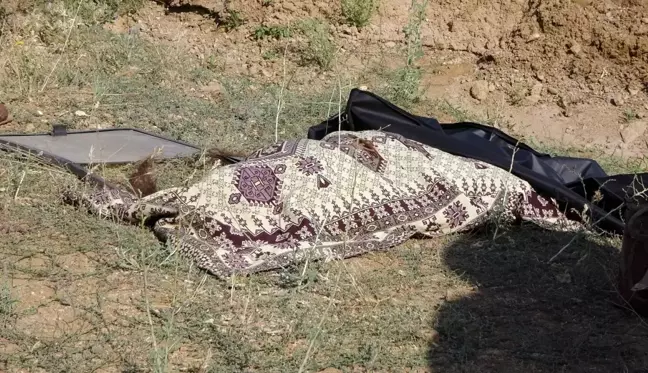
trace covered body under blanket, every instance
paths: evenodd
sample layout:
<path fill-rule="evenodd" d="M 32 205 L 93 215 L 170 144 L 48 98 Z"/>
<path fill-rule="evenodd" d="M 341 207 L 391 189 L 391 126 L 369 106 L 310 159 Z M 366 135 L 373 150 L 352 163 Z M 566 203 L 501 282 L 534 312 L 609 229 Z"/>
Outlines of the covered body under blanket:
<path fill-rule="evenodd" d="M 220 277 L 280 268 L 302 259 L 343 258 L 397 246 L 416 234 L 432 237 L 468 230 L 484 223 L 489 219 L 497 219 L 501 222 L 530 221 L 549 229 L 569 230 L 581 227 L 578 222 L 568 220 L 553 200 L 538 195 L 528 183 L 500 168 L 481 162 L 453 155 L 394 134 L 375 131 L 358 132 L 334 132 L 320 141 L 304 139 L 281 142 L 255 152 L 242 162 L 214 169 L 203 180 L 187 187 L 166 189 L 139 200 L 124 190 L 106 188 L 72 196 L 98 214 L 137 223 L 147 220 L 160 240 L 168 241 L 200 267 Z"/>

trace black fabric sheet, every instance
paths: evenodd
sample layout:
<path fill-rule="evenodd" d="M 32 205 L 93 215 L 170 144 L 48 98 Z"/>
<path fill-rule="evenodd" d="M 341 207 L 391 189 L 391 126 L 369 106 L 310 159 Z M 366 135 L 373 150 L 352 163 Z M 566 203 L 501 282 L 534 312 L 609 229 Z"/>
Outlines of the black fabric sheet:
<path fill-rule="evenodd" d="M 452 154 L 482 161 L 507 170 L 529 183 L 541 194 L 556 199 L 570 217 L 579 220 L 584 211 L 588 220 L 601 230 L 622 235 L 624 227 L 623 216 L 625 200 L 636 190 L 642 190 L 648 179 L 648 173 L 634 174 L 608 175 L 598 163 L 592 159 L 552 156 L 540 152 L 495 128 L 471 122 L 441 124 L 435 119 L 413 115 L 371 92 L 354 89 L 350 93 L 345 112 L 310 128 L 308 132 L 308 139 L 322 139 L 326 134 L 341 130 L 351 131 L 378 130 L 398 134 Z"/>

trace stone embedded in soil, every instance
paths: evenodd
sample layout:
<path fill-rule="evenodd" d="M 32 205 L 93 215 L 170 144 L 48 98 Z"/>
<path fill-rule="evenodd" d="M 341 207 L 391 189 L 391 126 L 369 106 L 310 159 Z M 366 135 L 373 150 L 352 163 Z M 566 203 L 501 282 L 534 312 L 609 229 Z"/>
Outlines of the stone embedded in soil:
<path fill-rule="evenodd" d="M 620 132 L 620 136 L 625 144 L 630 144 L 640 137 L 645 133 L 648 123 L 644 121 L 632 121 L 625 126 Z"/>
<path fill-rule="evenodd" d="M 559 92 L 556 88 L 552 87 L 548 87 L 547 90 L 548 93 L 553 95 L 557 95 Z"/>
<path fill-rule="evenodd" d="M 536 33 L 531 34 L 527 40 L 527 43 L 532 42 L 539 39 L 541 36 L 541 34 L 536 32 Z"/>
<path fill-rule="evenodd" d="M 488 96 L 489 92 L 489 85 L 487 81 L 483 80 L 478 80 L 473 83 L 470 89 L 470 93 L 472 97 L 480 101 L 481 101 L 485 100 Z"/>
<path fill-rule="evenodd" d="M 570 47 L 570 52 L 575 55 L 578 56 L 580 55 L 582 51 L 582 47 L 579 43 L 573 42 L 571 46 Z"/>
<path fill-rule="evenodd" d="M 627 86 L 627 90 L 631 96 L 635 96 L 641 91 L 641 87 L 630 84 Z"/>
<path fill-rule="evenodd" d="M 616 95 L 611 99 L 611 103 L 616 106 L 622 106 L 626 103 L 625 102 L 624 98 L 620 95 Z"/>

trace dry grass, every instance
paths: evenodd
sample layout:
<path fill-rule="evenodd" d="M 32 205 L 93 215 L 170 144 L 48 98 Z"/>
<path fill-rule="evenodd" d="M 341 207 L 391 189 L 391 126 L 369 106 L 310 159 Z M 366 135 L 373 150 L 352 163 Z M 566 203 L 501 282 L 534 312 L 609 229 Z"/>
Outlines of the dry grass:
<path fill-rule="evenodd" d="M 612 306 L 618 241 L 592 237 L 577 238 L 554 265 L 547 262 L 573 236 L 551 234 L 526 225 L 493 238 L 489 231 L 437 240 L 414 240 L 397 249 L 343 261 L 322 262 L 221 282 L 203 273 L 159 243 L 146 229 L 98 219 L 60 202 L 60 189 L 78 182 L 62 170 L 4 154 L 0 160 L 0 237 L 0 371 L 65 372 L 315 372 L 331 366 L 347 372 L 381 372 L 586 371 L 590 372 L 637 371 L 648 369 L 648 329 L 643 321 Z M 215 145 L 228 150 L 248 151 L 273 140 L 278 100 L 283 103 L 277 126 L 280 138 L 303 136 L 306 128 L 338 110 L 338 97 L 345 97 L 350 86 L 340 80 L 305 93 L 292 90 L 289 84 L 266 84 L 222 74 L 217 61 L 200 61 L 133 35 L 115 34 L 100 27 L 105 10 L 128 3 L 95 1 L 95 11 L 74 1 L 57 1 L 48 11 L 35 11 L 23 23 L 9 25 L 0 37 L 0 47 L 8 52 L 0 55 L 0 100 L 9 103 L 17 123 L 33 123 L 33 130 L 47 130 L 48 121 L 63 120 L 80 129 L 101 125 L 136 126 L 202 145 Z M 387 98 L 414 106 L 420 75 L 408 64 L 406 69 L 385 77 Z M 157 165 L 161 188 L 200 178 L 206 167 L 201 162 L 177 161 Z M 130 167 L 98 168 L 100 174 L 113 180 L 125 180 Z M 221 84 L 219 97 L 206 98 L 196 93 L 207 81 Z M 435 104 L 424 109 L 447 113 L 462 121 L 460 110 Z M 26 37 L 33 31 L 44 39 L 36 43 Z M 84 119 L 71 114 L 78 109 L 91 115 Z M 610 167 L 637 167 L 614 160 Z M 412 31 L 421 19 L 413 16 Z M 46 26 L 34 20 L 50 19 Z M 81 20 L 85 26 L 70 28 Z"/>

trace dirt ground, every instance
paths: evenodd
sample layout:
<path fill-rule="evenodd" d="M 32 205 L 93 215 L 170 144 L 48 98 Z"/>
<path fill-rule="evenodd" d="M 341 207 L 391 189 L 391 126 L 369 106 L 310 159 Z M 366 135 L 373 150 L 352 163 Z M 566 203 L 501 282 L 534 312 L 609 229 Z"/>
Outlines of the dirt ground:
<path fill-rule="evenodd" d="M 60 203 L 61 187 L 78 183 L 60 169 L 5 154 L 0 157 L 0 372 L 557 372 L 648 372 L 648 327 L 645 321 L 619 304 L 614 290 L 620 239 L 549 233 L 533 227 L 486 231 L 439 240 L 413 241 L 402 247 L 341 262 L 319 263 L 220 282 L 168 251 L 147 230 L 99 219 Z M 7 105 L 12 121 L 0 126 L 0 132 L 46 132 L 54 122 L 65 122 L 73 128 L 137 127 L 201 145 L 245 153 L 279 138 L 304 137 L 306 129 L 339 110 L 350 88 L 364 86 L 417 114 L 434 116 L 445 122 L 469 120 L 494 125 L 549 152 L 594 156 L 611 172 L 645 171 L 648 137 L 648 3 L 641 0 L 470 0 L 416 1 L 380 0 L 367 25 L 353 26 L 344 18 L 340 1 L 296 0 L 101 0 L 3 1 L 0 5 L 0 101 Z M 162 188 L 199 178 L 205 165 L 179 161 L 156 166 Z M 129 168 L 97 167 L 96 172 L 117 181 L 124 181 Z M 552 264 L 547 260 L 569 242 L 569 248 Z"/>
<path fill-rule="evenodd" d="M 645 128 L 648 111 L 648 5 L 642 1 L 590 1 L 586 0 L 500 1 L 495 3 L 474 0 L 433 2 L 427 5 L 424 21 L 420 24 L 420 41 L 425 55 L 416 63 L 422 70 L 423 102 L 420 109 L 425 110 L 425 102 L 443 100 L 487 118 L 520 135 L 567 145 L 587 146 L 626 156 L 641 156 L 646 150 Z M 273 47 L 282 47 L 283 42 L 260 42 L 249 37 L 259 24 L 271 26 L 286 25 L 307 17 L 319 17 L 333 24 L 332 37 L 339 41 L 339 69 L 350 75 L 358 75 L 369 66 L 394 68 L 403 63 L 402 59 L 392 58 L 407 49 L 402 30 L 410 18 L 410 8 L 397 0 L 382 0 L 371 24 L 362 29 L 342 24 L 336 3 L 317 1 L 230 1 L 227 8 L 240 12 L 248 22 L 232 32 L 223 35 L 213 18 L 225 13 L 224 1 L 169 1 L 175 16 L 167 17 L 161 7 L 146 8 L 132 18 L 121 18 L 109 27 L 118 32 L 126 32 L 136 25 L 153 41 L 181 43 L 200 58 L 215 54 L 221 56 L 228 71 L 278 83 L 283 77 L 283 59 L 264 60 L 263 52 Z M 309 88 L 333 77 L 316 72 L 309 66 L 298 66 L 298 55 L 288 54 L 289 70 L 293 71 L 292 84 Z M 372 90 L 371 78 L 366 76 L 364 84 Z M 199 12 L 201 6 L 214 13 Z"/>

